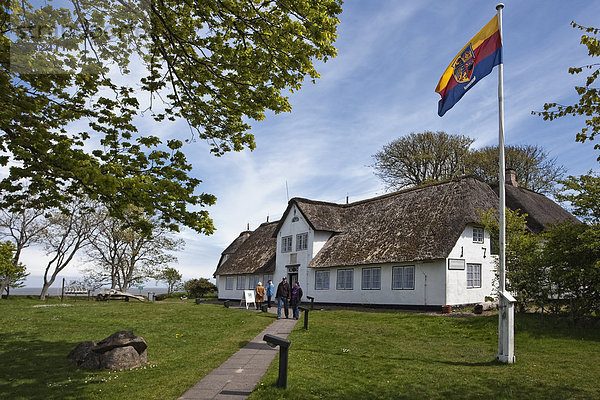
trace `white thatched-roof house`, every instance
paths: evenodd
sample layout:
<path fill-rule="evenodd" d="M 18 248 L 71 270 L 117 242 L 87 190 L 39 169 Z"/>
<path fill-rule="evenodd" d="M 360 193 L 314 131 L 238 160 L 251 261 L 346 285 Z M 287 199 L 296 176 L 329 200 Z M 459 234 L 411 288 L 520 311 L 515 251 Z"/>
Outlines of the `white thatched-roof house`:
<path fill-rule="evenodd" d="M 253 232 L 243 232 L 223 253 L 215 272 L 220 299 L 241 299 L 243 290 L 253 289 L 259 280 L 265 282 L 272 277 L 275 285 L 285 276 L 290 282 L 299 281 L 306 295 L 313 296 L 318 303 L 412 306 L 435 306 L 480 303 L 493 292 L 494 264 L 489 234 L 480 224 L 479 212 L 498 207 L 498 196 L 489 185 L 473 177 L 464 177 L 445 182 L 421 186 L 349 204 L 335 204 L 300 198 L 291 199 L 281 221 L 263 224 Z M 507 183 L 507 206 L 529 214 L 527 223 L 532 232 L 538 233 L 550 223 L 575 218 L 547 197 Z"/>

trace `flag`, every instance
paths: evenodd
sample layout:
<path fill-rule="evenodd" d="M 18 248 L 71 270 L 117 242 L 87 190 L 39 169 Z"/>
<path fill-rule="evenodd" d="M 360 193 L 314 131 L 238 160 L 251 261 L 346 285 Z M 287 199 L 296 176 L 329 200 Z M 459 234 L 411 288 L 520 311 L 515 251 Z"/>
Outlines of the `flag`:
<path fill-rule="evenodd" d="M 493 67 L 502 63 L 502 45 L 498 20 L 498 16 L 494 16 L 461 50 L 452 61 L 443 74 L 435 90 L 442 97 L 438 104 L 438 115 L 442 116 L 460 100 L 464 94 L 480 80 L 491 72 Z"/>

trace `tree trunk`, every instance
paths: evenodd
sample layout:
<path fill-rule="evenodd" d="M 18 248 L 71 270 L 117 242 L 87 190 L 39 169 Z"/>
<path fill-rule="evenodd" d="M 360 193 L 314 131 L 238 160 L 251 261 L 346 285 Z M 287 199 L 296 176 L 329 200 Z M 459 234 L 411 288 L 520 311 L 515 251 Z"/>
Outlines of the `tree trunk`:
<path fill-rule="evenodd" d="M 8 286 L 10 283 L 10 277 L 3 278 L 5 279 L 0 280 L 0 299 L 2 299 L 2 296 L 5 290 Z M 7 297 L 8 299 L 8 294 Z"/>

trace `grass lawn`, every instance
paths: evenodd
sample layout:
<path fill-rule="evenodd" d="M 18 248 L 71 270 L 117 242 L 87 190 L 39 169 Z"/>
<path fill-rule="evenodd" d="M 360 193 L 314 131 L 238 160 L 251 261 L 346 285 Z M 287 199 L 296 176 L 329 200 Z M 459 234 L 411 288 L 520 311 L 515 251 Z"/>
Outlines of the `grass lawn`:
<path fill-rule="evenodd" d="M 242 347 L 274 320 L 274 315 L 227 309 L 222 306 L 205 304 L 196 305 L 193 301 L 168 301 L 149 303 L 112 301 L 108 302 L 69 301 L 65 308 L 55 299 L 46 303 L 36 300 L 12 298 L 8 300 L 0 300 L 0 399 L 175 399 Z M 130 330 L 145 339 L 148 345 L 148 365 L 131 371 L 94 371 L 79 369 L 67 360 L 67 355 L 79 342 L 89 340 L 99 341 L 118 330 Z"/>
<path fill-rule="evenodd" d="M 564 322 L 533 315 L 516 315 L 515 347 L 516 363 L 511 365 L 500 364 L 494 361 L 497 350 L 498 316 L 447 317 L 405 313 L 377 313 L 350 311 L 313 311 L 310 315 L 309 331 L 304 331 L 300 322 L 290 336 L 289 370 L 286 390 L 276 388 L 278 365 L 277 358 L 250 399 L 449 399 L 600 399 L 600 326 L 573 327 Z"/>

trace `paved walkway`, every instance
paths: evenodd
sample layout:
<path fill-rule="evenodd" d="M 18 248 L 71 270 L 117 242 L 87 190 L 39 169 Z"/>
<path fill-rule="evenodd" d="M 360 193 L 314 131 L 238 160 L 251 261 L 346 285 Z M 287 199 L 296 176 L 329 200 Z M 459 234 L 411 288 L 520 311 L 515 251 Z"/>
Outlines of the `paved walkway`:
<path fill-rule="evenodd" d="M 287 319 L 283 318 L 273 322 L 250 342 L 227 360 L 223 364 L 212 371 L 194 386 L 182 395 L 179 400 L 217 399 L 238 400 L 246 399 L 266 372 L 269 366 L 278 352 L 278 348 L 271 348 L 263 340 L 264 334 L 270 334 L 285 338 L 293 329 L 297 321 L 292 318 Z"/>

